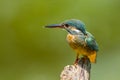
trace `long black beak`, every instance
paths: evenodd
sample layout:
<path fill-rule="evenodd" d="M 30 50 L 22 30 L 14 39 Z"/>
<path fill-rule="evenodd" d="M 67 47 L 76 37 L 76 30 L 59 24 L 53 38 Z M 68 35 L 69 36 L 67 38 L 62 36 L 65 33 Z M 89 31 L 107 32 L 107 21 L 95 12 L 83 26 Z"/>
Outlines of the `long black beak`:
<path fill-rule="evenodd" d="M 54 24 L 45 26 L 47 28 L 64 28 L 64 26 L 60 24 Z"/>

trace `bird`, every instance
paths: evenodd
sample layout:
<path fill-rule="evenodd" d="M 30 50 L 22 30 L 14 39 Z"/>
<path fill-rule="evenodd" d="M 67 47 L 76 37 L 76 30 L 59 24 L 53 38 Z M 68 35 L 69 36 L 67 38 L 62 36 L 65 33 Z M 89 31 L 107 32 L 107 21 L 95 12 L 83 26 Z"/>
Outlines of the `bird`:
<path fill-rule="evenodd" d="M 98 44 L 95 39 L 95 38 L 91 33 L 86 30 L 86 25 L 81 20 L 75 19 L 69 19 L 71 20 L 67 20 L 59 24 L 53 24 L 45 26 L 47 28 L 58 28 L 65 29 L 68 33 L 66 38 L 68 43 L 72 49 L 76 52 L 76 58 L 75 63 L 77 63 L 81 56 L 82 57 L 87 57 L 91 63 L 96 63 L 96 61 L 97 53 L 99 49 Z"/>

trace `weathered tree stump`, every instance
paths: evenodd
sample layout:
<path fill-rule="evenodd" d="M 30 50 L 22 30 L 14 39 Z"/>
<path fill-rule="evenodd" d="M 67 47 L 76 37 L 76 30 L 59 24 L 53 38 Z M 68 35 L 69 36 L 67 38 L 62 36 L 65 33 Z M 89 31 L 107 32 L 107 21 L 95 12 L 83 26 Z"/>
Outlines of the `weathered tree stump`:
<path fill-rule="evenodd" d="M 90 74 L 91 64 L 88 58 L 87 57 L 83 57 L 79 59 L 78 63 L 71 65 L 69 65 L 65 66 L 63 71 L 62 71 L 60 76 L 60 80 L 90 80 Z"/>

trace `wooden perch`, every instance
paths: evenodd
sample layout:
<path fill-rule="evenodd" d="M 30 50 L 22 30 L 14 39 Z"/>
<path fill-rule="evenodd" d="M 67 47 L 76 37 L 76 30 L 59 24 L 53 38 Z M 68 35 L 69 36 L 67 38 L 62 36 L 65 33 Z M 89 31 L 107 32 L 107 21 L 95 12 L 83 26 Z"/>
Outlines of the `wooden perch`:
<path fill-rule="evenodd" d="M 69 65 L 65 66 L 64 70 L 62 71 L 60 76 L 60 80 L 90 80 L 90 74 L 91 64 L 88 58 L 87 57 L 83 57 L 79 59 L 78 63 L 77 63 L 73 65 Z"/>

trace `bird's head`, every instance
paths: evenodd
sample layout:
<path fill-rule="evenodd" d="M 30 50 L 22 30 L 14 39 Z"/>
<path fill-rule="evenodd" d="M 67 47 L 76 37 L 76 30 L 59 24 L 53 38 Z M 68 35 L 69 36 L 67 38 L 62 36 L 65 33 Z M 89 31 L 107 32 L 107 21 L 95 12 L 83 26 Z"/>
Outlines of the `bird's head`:
<path fill-rule="evenodd" d="M 60 24 L 54 24 L 46 26 L 44 27 L 51 28 L 62 28 L 66 30 L 71 34 L 79 34 L 77 33 L 82 32 L 85 36 L 86 34 L 85 25 L 82 21 L 74 19 L 69 20 L 65 21 Z"/>

